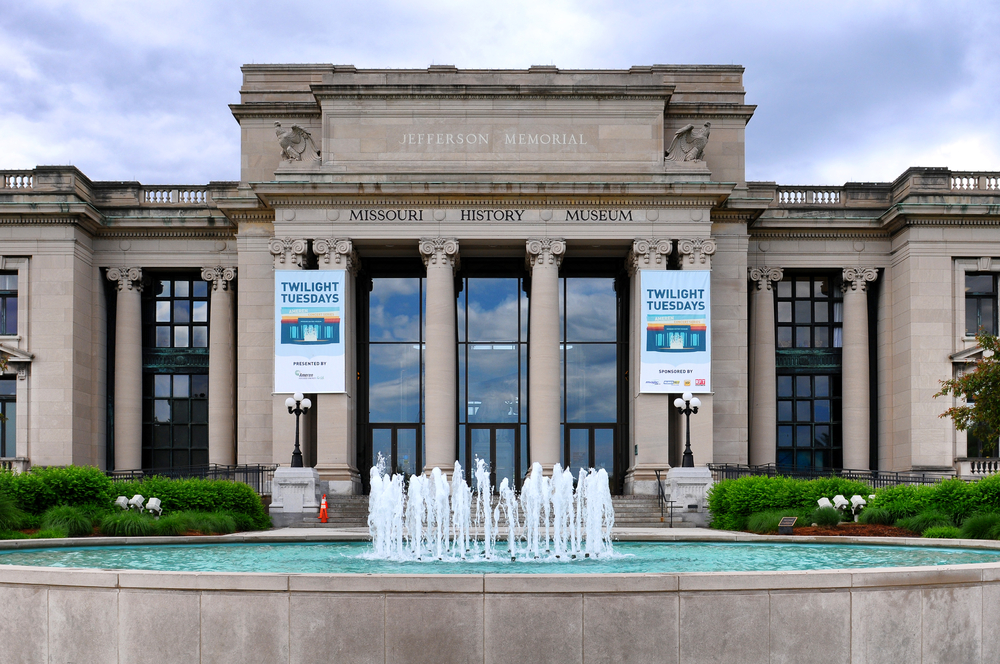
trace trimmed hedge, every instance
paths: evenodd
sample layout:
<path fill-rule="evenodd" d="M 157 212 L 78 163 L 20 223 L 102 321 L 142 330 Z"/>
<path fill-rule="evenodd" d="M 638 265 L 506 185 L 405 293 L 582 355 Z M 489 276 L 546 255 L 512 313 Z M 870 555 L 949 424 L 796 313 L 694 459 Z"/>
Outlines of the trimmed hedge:
<path fill-rule="evenodd" d="M 831 498 L 839 493 L 848 497 L 856 494 L 867 496 L 872 493 L 871 487 L 865 483 L 834 477 L 809 480 L 800 480 L 784 477 L 748 476 L 733 480 L 725 480 L 714 484 L 708 492 L 708 503 L 712 518 L 711 527 L 728 530 L 746 530 L 748 517 L 755 513 L 779 510 L 792 511 L 795 515 L 816 509 L 818 499 L 822 497 Z"/>
<path fill-rule="evenodd" d="M 9 496 L 15 505 L 29 517 L 38 517 L 53 507 L 67 505 L 82 508 L 94 522 L 100 522 L 103 516 L 111 512 L 115 496 L 124 495 L 130 498 L 136 494 L 159 497 L 165 514 L 176 511 L 229 512 L 241 528 L 268 529 L 272 523 L 259 497 L 248 484 L 223 480 L 191 479 L 172 479 L 161 477 L 150 477 L 139 480 L 113 481 L 97 468 L 84 466 L 36 467 L 25 473 L 16 474 L 10 471 L 0 471 L 0 495 Z"/>

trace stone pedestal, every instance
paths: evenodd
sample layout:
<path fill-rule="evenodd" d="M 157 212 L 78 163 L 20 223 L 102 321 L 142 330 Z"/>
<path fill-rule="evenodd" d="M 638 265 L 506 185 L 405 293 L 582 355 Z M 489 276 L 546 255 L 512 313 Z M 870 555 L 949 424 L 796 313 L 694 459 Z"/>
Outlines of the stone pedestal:
<path fill-rule="evenodd" d="M 671 500 L 675 501 L 674 508 L 677 513 L 684 515 L 684 519 L 700 526 L 707 526 L 709 519 L 707 493 L 713 482 L 711 471 L 705 466 L 691 468 L 673 467 L 666 474 L 666 490 Z"/>
<path fill-rule="evenodd" d="M 282 466 L 275 470 L 272 483 L 272 500 L 269 510 L 274 527 L 286 527 L 300 522 L 306 517 L 318 515 L 321 498 L 320 473 L 314 468 L 294 468 Z"/>

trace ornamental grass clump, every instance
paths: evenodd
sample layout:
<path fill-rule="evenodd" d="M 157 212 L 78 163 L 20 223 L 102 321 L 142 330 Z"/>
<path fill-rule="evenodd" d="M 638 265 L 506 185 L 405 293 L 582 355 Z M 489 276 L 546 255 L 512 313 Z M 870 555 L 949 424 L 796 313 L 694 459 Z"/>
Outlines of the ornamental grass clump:
<path fill-rule="evenodd" d="M 893 525 L 898 519 L 897 515 L 885 508 L 879 507 L 866 507 L 861 513 L 858 518 L 858 523 L 873 525 Z"/>
<path fill-rule="evenodd" d="M 50 508 L 42 515 L 41 526 L 42 530 L 61 530 L 66 532 L 68 537 L 81 537 L 91 535 L 93 531 L 93 522 L 83 509 L 68 505 L 63 505 Z"/>
<path fill-rule="evenodd" d="M 837 526 L 841 521 L 843 516 L 840 511 L 833 507 L 819 507 L 812 512 L 810 517 L 811 522 L 819 526 Z"/>
<path fill-rule="evenodd" d="M 895 525 L 909 531 L 921 534 L 930 528 L 946 526 L 954 526 L 950 517 L 942 512 L 934 510 L 927 510 L 916 515 L 898 520 Z"/>
<path fill-rule="evenodd" d="M 978 513 L 969 517 L 963 522 L 961 527 L 962 537 L 968 539 L 993 539 L 995 531 L 1000 527 L 1000 514 L 994 513 Z"/>
<path fill-rule="evenodd" d="M 101 521 L 100 528 L 101 533 L 108 536 L 131 537 L 152 535 L 155 531 L 155 521 L 147 515 L 131 511 L 107 514 Z"/>
<path fill-rule="evenodd" d="M 768 534 L 777 533 L 779 523 L 782 517 L 785 516 L 783 512 L 777 511 L 767 511 L 753 514 L 747 519 L 747 530 L 760 534 Z"/>
<path fill-rule="evenodd" d="M 0 493 L 0 531 L 12 531 L 23 527 L 26 515 L 17 507 L 13 498 L 7 494 Z"/>
<path fill-rule="evenodd" d="M 962 537 L 961 531 L 959 528 L 952 526 L 938 526 L 936 527 L 928 528 L 923 532 L 922 537 L 927 538 L 934 538 L 957 539 Z"/>

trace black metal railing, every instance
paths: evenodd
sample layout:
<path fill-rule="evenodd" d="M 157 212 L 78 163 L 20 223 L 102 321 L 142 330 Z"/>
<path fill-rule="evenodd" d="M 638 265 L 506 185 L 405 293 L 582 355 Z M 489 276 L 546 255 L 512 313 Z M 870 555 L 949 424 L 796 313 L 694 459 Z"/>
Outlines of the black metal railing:
<path fill-rule="evenodd" d="M 904 472 L 871 470 L 800 468 L 771 464 L 752 466 L 736 464 L 707 464 L 713 475 L 714 482 L 729 479 L 736 479 L 747 476 L 763 476 L 772 477 L 781 476 L 799 479 L 813 479 L 833 476 L 868 483 L 874 489 L 890 486 L 924 484 L 935 484 L 955 476 L 951 474 L 924 472 Z"/>
<path fill-rule="evenodd" d="M 664 515 L 665 509 L 669 514 L 669 522 L 671 529 L 673 526 L 673 508 L 676 501 L 667 499 L 661 478 L 661 470 L 653 470 L 657 479 L 658 501 L 661 513 L 660 522 L 664 522 Z"/>
<path fill-rule="evenodd" d="M 198 478 L 203 479 L 214 479 L 241 482 L 249 485 L 260 495 L 270 495 L 273 477 L 277 465 L 230 465 L 208 464 L 207 465 L 171 468 L 157 468 L 142 470 L 124 470 L 106 471 L 106 474 L 114 480 L 121 480 L 140 479 L 144 477 L 158 476 L 176 479 Z"/>

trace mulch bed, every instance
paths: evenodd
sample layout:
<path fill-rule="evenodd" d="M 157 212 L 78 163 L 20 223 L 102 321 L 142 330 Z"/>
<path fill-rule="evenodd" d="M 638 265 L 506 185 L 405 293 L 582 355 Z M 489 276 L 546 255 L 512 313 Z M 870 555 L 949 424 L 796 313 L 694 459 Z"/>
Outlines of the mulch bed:
<path fill-rule="evenodd" d="M 920 537 L 917 533 L 893 526 L 873 524 L 866 524 L 845 522 L 836 526 L 828 527 L 797 526 L 792 530 L 795 536 L 846 536 L 869 537 Z"/>

